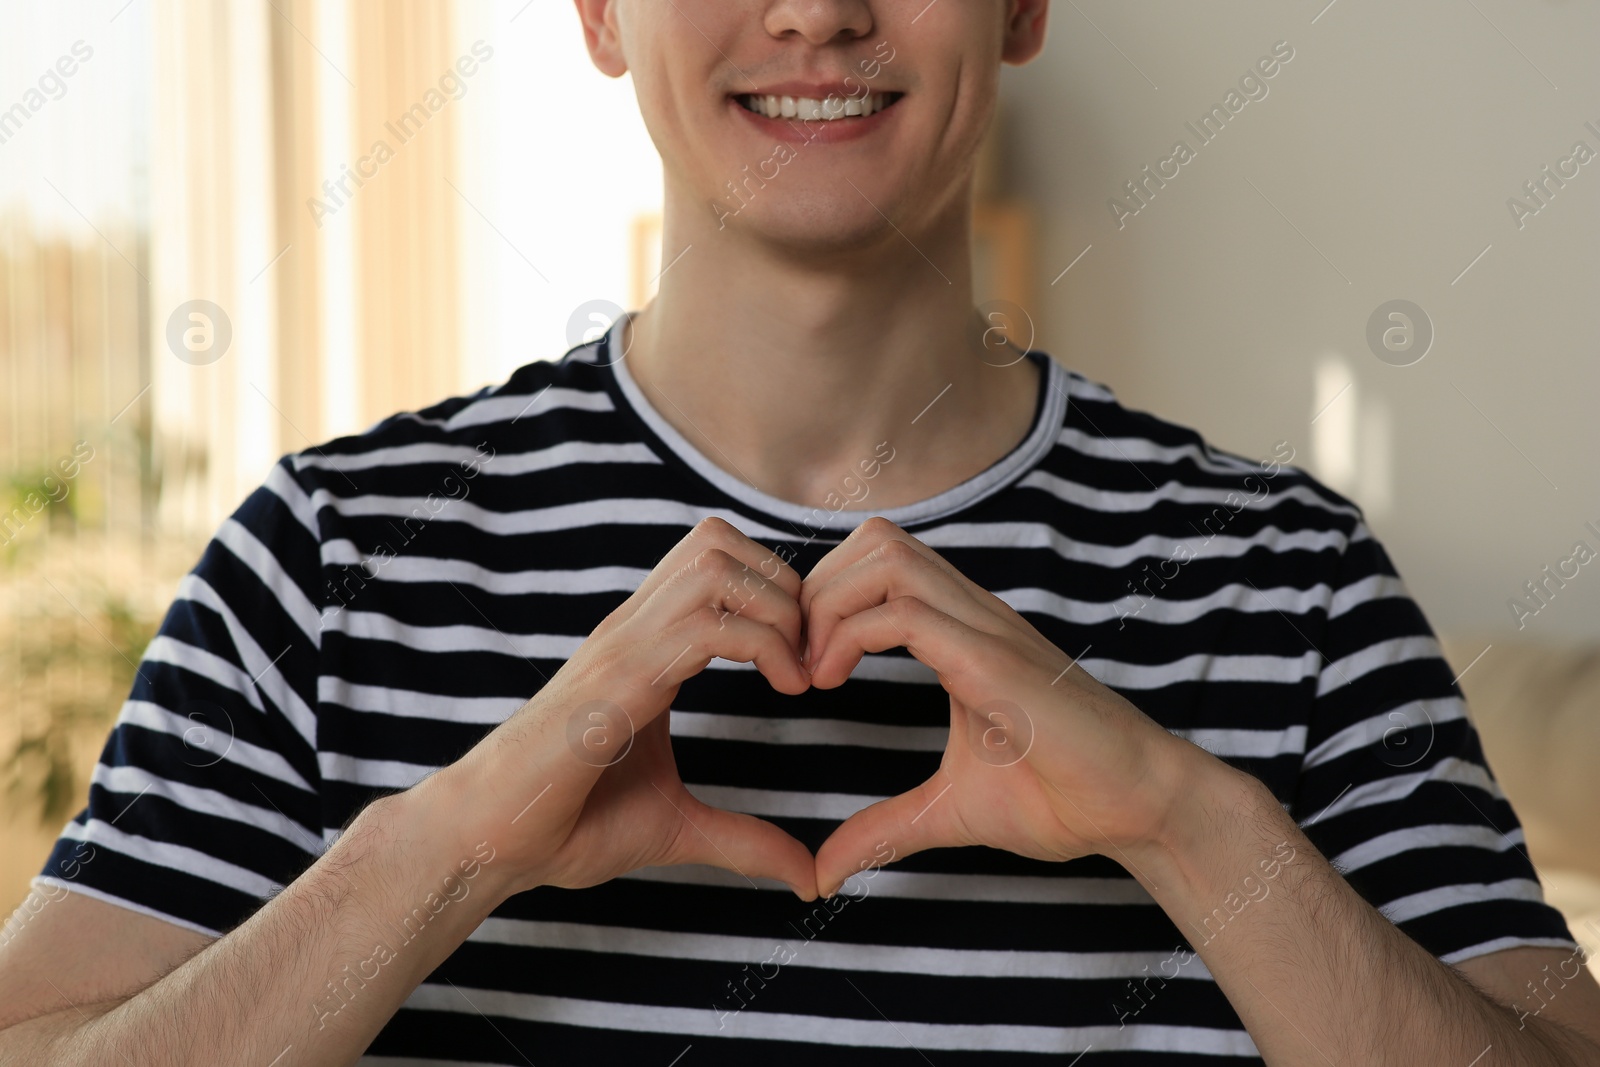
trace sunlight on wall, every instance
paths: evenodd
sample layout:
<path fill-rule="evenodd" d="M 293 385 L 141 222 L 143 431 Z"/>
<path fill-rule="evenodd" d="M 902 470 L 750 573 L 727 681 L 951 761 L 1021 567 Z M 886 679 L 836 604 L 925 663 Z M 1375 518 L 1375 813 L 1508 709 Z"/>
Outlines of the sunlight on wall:
<path fill-rule="evenodd" d="M 1388 406 L 1381 397 L 1364 398 L 1350 365 L 1343 357 L 1329 356 L 1318 361 L 1313 374 L 1312 447 L 1310 470 L 1334 490 L 1357 501 L 1370 520 L 1378 521 L 1389 512 L 1393 501 L 1392 421 Z"/>
<path fill-rule="evenodd" d="M 1350 368 L 1341 357 L 1322 359 L 1315 367 L 1312 410 L 1312 450 L 1314 471 L 1332 488 L 1345 493 L 1353 491 L 1356 472 L 1356 445 L 1355 432 L 1359 395 Z"/>

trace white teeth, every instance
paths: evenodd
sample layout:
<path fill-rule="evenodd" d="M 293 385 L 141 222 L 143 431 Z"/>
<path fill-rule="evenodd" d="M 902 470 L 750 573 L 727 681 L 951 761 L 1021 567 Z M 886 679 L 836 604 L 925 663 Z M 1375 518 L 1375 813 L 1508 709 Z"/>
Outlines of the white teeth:
<path fill-rule="evenodd" d="M 742 101 L 748 109 L 771 118 L 797 118 L 803 121 L 833 121 L 851 117 L 868 117 L 885 109 L 890 104 L 887 94 L 877 93 L 851 97 L 830 96 L 824 100 L 767 94 L 754 94 L 743 97 Z"/>

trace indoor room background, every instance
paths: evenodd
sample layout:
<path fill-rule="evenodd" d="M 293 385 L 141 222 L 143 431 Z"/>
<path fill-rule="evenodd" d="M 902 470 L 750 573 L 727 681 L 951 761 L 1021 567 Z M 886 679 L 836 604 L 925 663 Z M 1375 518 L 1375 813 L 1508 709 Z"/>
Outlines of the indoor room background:
<path fill-rule="evenodd" d="M 1017 342 L 1043 349 L 1132 405 L 1199 428 L 1217 446 L 1253 459 L 1283 454 L 1359 504 L 1441 637 L 1551 896 L 1592 953 L 1600 944 L 1600 485 L 1600 63 L 1600 6 L 1575 0 L 1056 0 L 1045 56 L 1004 74 L 1002 110 L 978 175 L 976 300 Z M 691 250 L 660 247 L 660 166 L 624 80 L 593 70 L 569 0 L 439 3 L 362 0 L 105 0 L 60 6 L 7 1 L 0 43 L 0 822 L 0 901 L 9 911 L 84 798 L 100 743 L 128 690 L 141 652 L 208 535 L 284 453 L 364 428 L 388 413 L 493 384 L 527 361 L 555 358 L 650 298 L 658 274 Z"/>

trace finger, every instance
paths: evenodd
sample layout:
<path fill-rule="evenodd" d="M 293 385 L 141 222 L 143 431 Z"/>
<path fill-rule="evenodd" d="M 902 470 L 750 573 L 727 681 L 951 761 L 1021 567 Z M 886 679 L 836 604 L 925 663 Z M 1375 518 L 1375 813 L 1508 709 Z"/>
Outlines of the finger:
<path fill-rule="evenodd" d="M 774 627 L 799 654 L 802 623 L 798 602 L 777 583 L 767 580 L 732 554 L 718 548 L 710 548 L 696 555 L 662 584 L 641 606 L 627 626 L 642 633 L 648 633 L 674 625 L 683 618 L 709 605 L 723 614 L 747 618 Z"/>
<path fill-rule="evenodd" d="M 980 629 L 995 631 L 1002 625 L 947 569 L 932 561 L 907 541 L 890 539 L 827 579 L 819 588 L 815 578 L 807 578 L 809 602 L 804 608 L 806 650 L 802 660 L 807 663 L 827 645 L 834 627 L 844 619 L 902 596 L 914 596 L 940 611 Z"/>
<path fill-rule="evenodd" d="M 768 581 L 774 582 L 793 598 L 798 598 L 802 584 L 799 574 L 774 551 L 755 542 L 725 520 L 713 516 L 703 519 L 666 553 L 635 591 L 592 633 L 596 635 L 632 617 L 657 589 L 701 553 L 714 548 L 727 552 Z"/>
<path fill-rule="evenodd" d="M 709 549 L 719 549 L 732 555 L 763 578 L 776 584 L 793 598 L 798 599 L 803 585 L 799 574 L 773 549 L 754 541 L 728 522 L 716 517 L 708 517 L 696 525 L 658 564 L 652 574 L 670 575 L 687 564 L 696 556 Z"/>
<path fill-rule="evenodd" d="M 848 878 L 866 869 L 878 867 L 926 849 L 967 844 L 950 795 L 951 779 L 941 771 L 916 788 L 866 807 L 843 822 L 819 848 L 815 861 L 816 886 L 821 896 L 831 897 Z"/>
<path fill-rule="evenodd" d="M 822 557 L 807 574 L 799 598 L 802 608 L 808 615 L 811 598 L 842 571 L 888 542 L 896 540 L 909 544 L 927 559 L 955 573 L 959 573 L 930 548 L 889 520 L 876 516 L 862 523 L 841 542 Z"/>
<path fill-rule="evenodd" d="M 1004 650 L 994 636 L 974 628 L 912 596 L 901 596 L 837 622 L 809 665 L 812 686 L 825 689 L 834 688 L 846 681 L 864 654 L 904 646 L 912 656 L 934 670 L 948 691 L 965 701 L 972 678 L 976 678 L 985 658 L 997 658 Z"/>
<path fill-rule="evenodd" d="M 732 871 L 749 879 L 768 878 L 785 882 L 802 900 L 811 901 L 817 896 L 814 856 L 803 844 L 770 822 L 745 814 L 731 812 L 704 804 L 684 790 L 674 802 L 684 820 L 670 854 L 670 864 L 705 864 Z"/>
<path fill-rule="evenodd" d="M 810 675 L 800 663 L 793 647 L 774 626 L 706 607 L 654 635 L 645 645 L 637 665 L 643 670 L 634 676 L 637 684 L 668 691 L 704 670 L 713 658 L 752 663 L 777 691 L 794 696 L 810 687 Z"/>

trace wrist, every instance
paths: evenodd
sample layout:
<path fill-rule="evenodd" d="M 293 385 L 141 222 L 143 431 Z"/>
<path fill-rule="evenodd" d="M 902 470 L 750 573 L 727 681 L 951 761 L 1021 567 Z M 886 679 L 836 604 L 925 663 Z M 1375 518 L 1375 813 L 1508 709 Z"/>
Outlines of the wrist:
<path fill-rule="evenodd" d="M 1298 835 L 1298 829 L 1264 783 L 1175 735 L 1160 775 L 1166 800 L 1161 816 L 1144 839 L 1126 848 L 1126 855 L 1139 868 L 1132 872 L 1149 890 L 1159 886 L 1162 894 L 1206 891 L 1202 888 L 1218 878 L 1225 880 L 1231 868 L 1252 864 L 1255 853 L 1272 854 L 1274 844 Z"/>
<path fill-rule="evenodd" d="M 471 907 L 462 910 L 477 912 L 480 920 L 517 890 L 515 875 L 502 855 L 506 843 L 472 817 L 474 807 L 458 776 L 447 766 L 408 789 L 373 802 L 350 828 L 368 833 L 408 867 L 428 873 L 440 883 L 440 895 L 465 903 L 471 898 Z"/>

